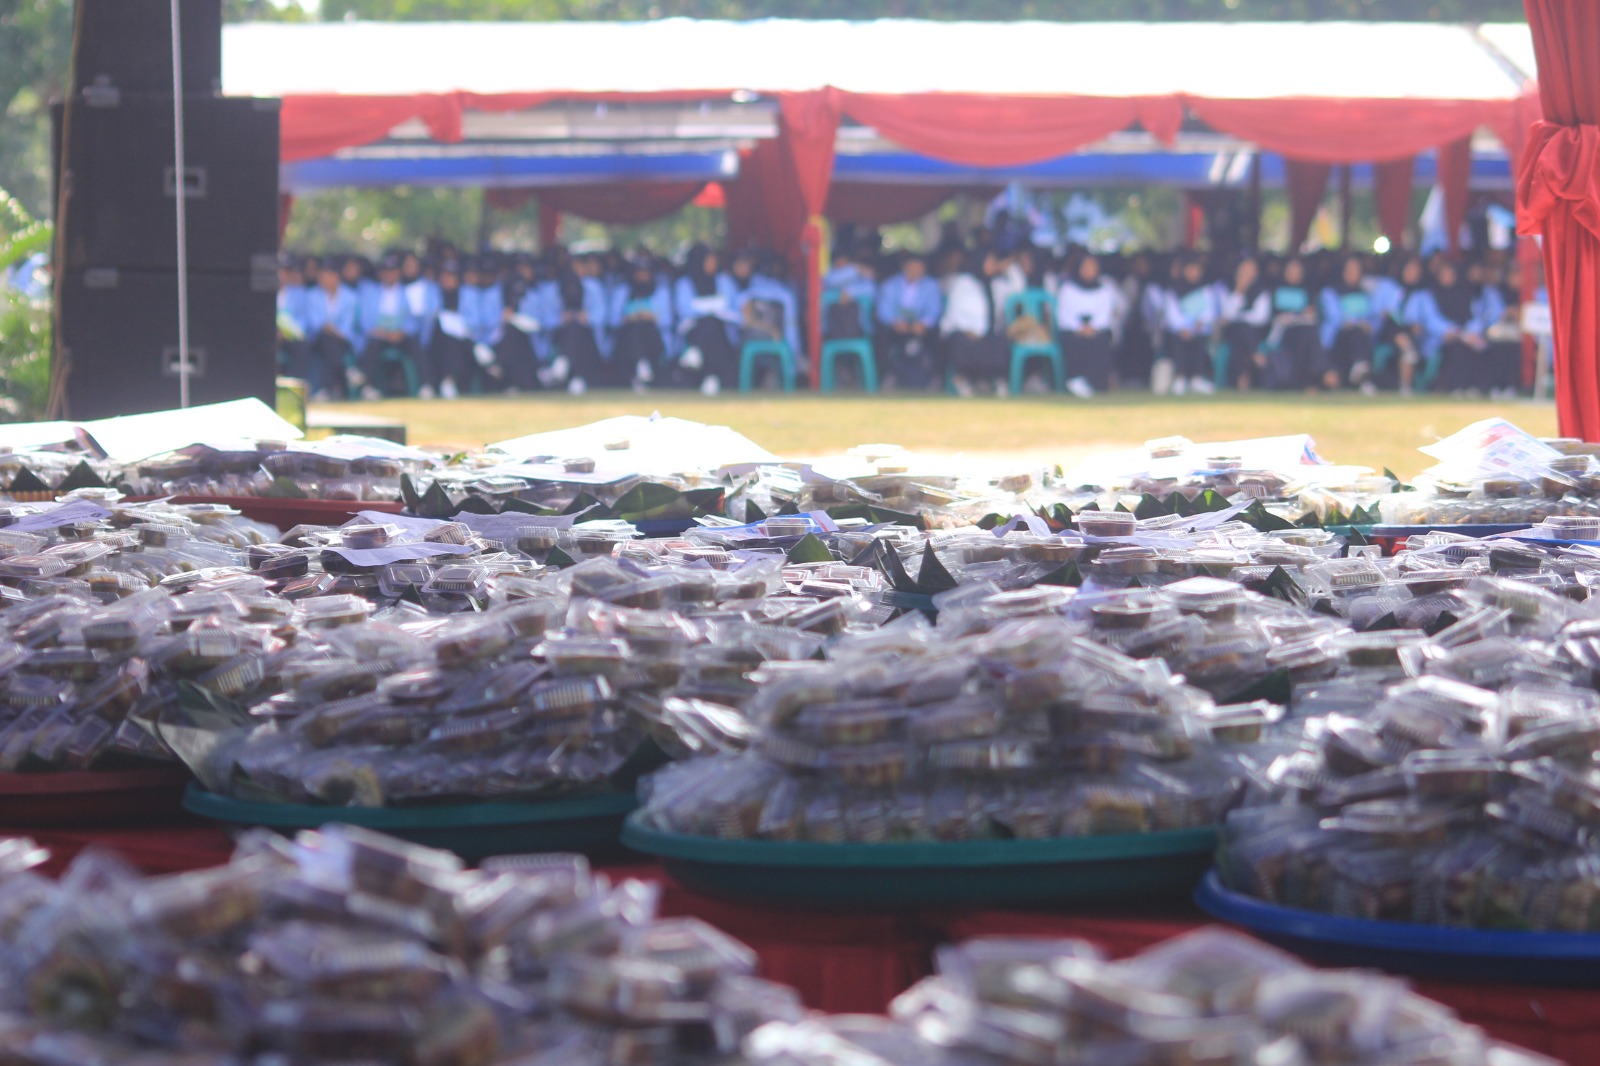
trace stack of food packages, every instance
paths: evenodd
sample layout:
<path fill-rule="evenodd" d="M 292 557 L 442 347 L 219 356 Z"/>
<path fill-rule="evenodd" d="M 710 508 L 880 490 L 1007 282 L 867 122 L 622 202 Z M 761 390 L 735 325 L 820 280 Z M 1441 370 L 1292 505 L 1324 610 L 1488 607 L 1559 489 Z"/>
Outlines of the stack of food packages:
<path fill-rule="evenodd" d="M 612 1066 L 693 1066 L 735 1062 L 742 1039 L 760 1024 L 804 1018 L 794 991 L 757 978 L 754 952 L 697 919 L 657 919 L 655 887 L 594 874 L 580 855 L 501 857 L 469 871 L 453 856 L 350 827 L 336 826 L 288 840 L 263 832 L 246 834 L 229 864 L 203 871 L 145 880 L 105 853 L 86 852 L 55 882 L 29 871 L 46 856 L 27 839 L 0 839 L 0 1060 L 29 1066 L 366 1062 L 436 1066 Z"/>
<path fill-rule="evenodd" d="M 1537 439 L 1501 419 L 1489 419 L 1472 425 L 1420 451 L 1437 461 L 1407 490 L 1379 500 L 1384 523 L 1407 525 L 1517 525 L 1538 523 L 1551 516 L 1600 517 L 1600 445 L 1569 438 Z"/>
<path fill-rule="evenodd" d="M 1412 540 L 1405 580 L 1414 598 L 1444 608 L 1439 625 L 1372 635 L 1374 654 L 1356 668 L 1294 691 L 1293 727 L 1279 738 L 1285 749 L 1253 777 L 1247 803 L 1228 818 L 1219 868 L 1228 886 L 1270 901 L 1345 916 L 1475 928 L 1579 932 L 1600 931 L 1600 702 L 1600 618 L 1587 594 L 1600 577 L 1600 553 L 1581 547 L 1554 554 L 1533 543 L 1463 540 L 1440 534 Z"/>
<path fill-rule="evenodd" d="M 658 919 L 653 886 L 594 874 L 580 855 L 506 856 L 467 871 L 453 856 L 352 827 L 336 826 L 288 840 L 262 832 L 246 834 L 228 865 L 199 872 L 141 879 L 107 853 L 85 852 L 54 882 L 31 871 L 48 855 L 26 838 L 0 839 L 0 1058 L 29 1066 L 371 1062 L 418 1066 L 889 1066 L 1183 1062 L 1261 1066 L 1448 1062 L 1455 1066 L 1552 1066 L 1546 1059 L 1497 1044 L 1400 982 L 1366 973 L 1320 972 L 1236 934 L 1204 929 L 1121 962 L 1108 962 L 1089 944 L 1071 940 L 987 939 L 939 949 L 936 973 L 898 997 L 889 1018 L 807 1016 L 792 989 L 758 978 L 751 950 L 698 919 Z"/>
<path fill-rule="evenodd" d="M 746 1061 L 753 1066 L 1052 1066 L 1056 1064 L 1162 1064 L 1391 1066 L 1398 1063 L 1449 1063 L 1453 1066 L 1554 1066 L 1551 1060 L 1494 1042 L 1443 1007 L 1410 991 L 1403 982 L 1366 972 L 1314 970 L 1289 956 L 1238 935 L 1210 928 L 1172 940 L 1125 960 L 1109 962 L 1091 945 L 1080 941 L 989 937 L 938 949 L 937 972 L 894 1000 L 890 1018 L 843 1017 L 769 1023 L 746 1038 Z"/>

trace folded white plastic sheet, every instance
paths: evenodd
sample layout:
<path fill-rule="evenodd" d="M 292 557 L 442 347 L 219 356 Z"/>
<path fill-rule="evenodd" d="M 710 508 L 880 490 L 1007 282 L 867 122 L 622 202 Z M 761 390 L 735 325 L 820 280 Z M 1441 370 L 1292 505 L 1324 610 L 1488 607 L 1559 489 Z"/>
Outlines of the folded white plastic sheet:
<path fill-rule="evenodd" d="M 712 473 L 733 465 L 779 463 L 781 458 L 728 427 L 708 425 L 687 420 L 657 416 L 618 416 L 571 429 L 534 434 L 493 444 L 489 450 L 519 461 L 538 457 L 594 459 L 595 475 L 603 479 L 622 473 L 659 477 L 696 472 Z"/>
<path fill-rule="evenodd" d="M 253 447 L 257 440 L 297 441 L 303 437 L 303 433 L 259 399 L 248 398 L 184 409 L 118 417 L 76 424 L 77 438 L 80 443 L 113 462 L 130 463 L 197 444 L 205 444 L 227 450 L 231 447 Z"/>

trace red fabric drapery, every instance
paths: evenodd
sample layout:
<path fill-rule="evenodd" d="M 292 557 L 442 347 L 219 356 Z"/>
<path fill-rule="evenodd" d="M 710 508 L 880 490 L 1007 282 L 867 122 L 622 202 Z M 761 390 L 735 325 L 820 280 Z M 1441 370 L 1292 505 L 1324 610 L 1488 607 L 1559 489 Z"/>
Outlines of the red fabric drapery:
<path fill-rule="evenodd" d="M 287 228 L 292 214 L 292 210 L 295 198 L 292 193 L 280 193 L 278 201 L 278 234 L 280 246 L 284 240 Z"/>
<path fill-rule="evenodd" d="M 1306 241 L 1324 196 L 1332 168 L 1328 163 L 1312 162 L 1292 158 L 1285 160 L 1286 185 L 1291 212 L 1289 250 L 1291 254 L 1298 253 Z"/>
<path fill-rule="evenodd" d="M 1409 220 L 1413 181 L 1415 157 L 1407 156 L 1397 159 L 1375 163 L 1374 176 L 1376 206 L 1383 232 L 1396 250 L 1404 247 Z"/>
<path fill-rule="evenodd" d="M 835 224 L 849 223 L 872 227 L 911 221 L 921 218 L 961 192 L 960 186 L 931 185 L 836 184 L 831 187 L 825 210 L 826 217 Z"/>
<path fill-rule="evenodd" d="M 1400 158 L 1467 136 L 1482 124 L 1502 129 L 1512 120 L 1515 102 L 1390 99 L 1337 100 L 1294 98 L 1237 100 L 1184 97 L 1189 108 L 1211 128 L 1251 141 L 1264 149 L 1307 162 L 1348 163 Z"/>
<path fill-rule="evenodd" d="M 511 111 L 535 107 L 551 98 L 547 94 L 519 93 L 489 95 L 461 92 L 386 97 L 368 97 L 335 95 L 300 95 L 284 97 L 280 114 L 280 156 L 285 163 L 327 156 L 339 150 L 380 140 L 395 126 L 412 119 L 422 119 L 434 139 L 448 144 L 461 141 L 463 115 L 466 110 Z"/>
<path fill-rule="evenodd" d="M 1471 152 L 1470 135 L 1440 146 L 1437 151 L 1438 182 L 1443 193 L 1448 246 L 1452 253 L 1459 251 L 1460 231 L 1466 215 L 1470 193 Z"/>
<path fill-rule="evenodd" d="M 1183 120 L 1182 105 L 1176 97 L 1033 97 L 938 93 L 911 95 L 863 94 L 837 92 L 838 108 L 860 123 L 874 127 L 887 138 L 907 148 L 945 161 L 978 166 L 1024 165 L 1064 155 L 1138 122 L 1162 141 L 1171 142 Z"/>
<path fill-rule="evenodd" d="M 1600 7 L 1589 0 L 1524 0 L 1539 69 L 1539 89 L 1545 120 L 1534 123 L 1518 164 L 1517 191 L 1519 232 L 1528 235 L 1540 235 L 1553 324 L 1557 405 L 1561 433 L 1600 441 L 1600 124 L 1600 69 L 1592 60 L 1600 50 Z"/>

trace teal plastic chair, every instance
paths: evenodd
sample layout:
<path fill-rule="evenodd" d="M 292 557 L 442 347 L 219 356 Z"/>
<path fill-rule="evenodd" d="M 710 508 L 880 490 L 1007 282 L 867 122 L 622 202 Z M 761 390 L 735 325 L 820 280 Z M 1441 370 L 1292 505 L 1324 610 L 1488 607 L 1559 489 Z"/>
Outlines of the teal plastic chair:
<path fill-rule="evenodd" d="M 873 324 L 873 302 L 870 296 L 857 301 L 865 337 L 824 341 L 821 349 L 819 389 L 827 393 L 836 389 L 836 365 L 839 357 L 854 356 L 859 363 L 864 391 L 875 394 L 878 390 L 878 381 L 875 352 L 871 339 Z M 830 291 L 822 295 L 822 319 L 826 322 L 829 310 L 839 299 L 838 292 Z"/>
<path fill-rule="evenodd" d="M 1013 343 L 1010 372 L 1010 387 L 1013 394 L 1021 393 L 1028 363 L 1035 359 L 1043 359 L 1049 364 L 1052 374 L 1054 391 L 1062 392 L 1065 382 L 1064 360 L 1056 335 L 1052 299 L 1043 289 L 1028 289 L 1007 298 L 1002 308 L 1002 321 L 1008 327 L 1024 313 L 1044 324 L 1052 339 L 1045 343 Z"/>
<path fill-rule="evenodd" d="M 1229 367 L 1231 360 L 1231 345 L 1224 341 L 1218 341 L 1212 348 L 1211 355 L 1213 384 L 1219 391 L 1229 386 Z"/>
<path fill-rule="evenodd" d="M 390 347 L 383 350 L 380 357 L 380 366 L 386 369 L 398 365 L 406 383 L 406 395 L 413 398 L 417 396 L 420 388 L 420 376 L 416 363 L 399 348 Z"/>
<path fill-rule="evenodd" d="M 796 371 L 793 351 L 785 341 L 777 339 L 753 339 L 745 342 L 741 350 L 739 377 L 739 388 L 741 392 L 752 392 L 757 362 L 762 358 L 769 357 L 777 360 L 783 391 L 794 392 Z"/>

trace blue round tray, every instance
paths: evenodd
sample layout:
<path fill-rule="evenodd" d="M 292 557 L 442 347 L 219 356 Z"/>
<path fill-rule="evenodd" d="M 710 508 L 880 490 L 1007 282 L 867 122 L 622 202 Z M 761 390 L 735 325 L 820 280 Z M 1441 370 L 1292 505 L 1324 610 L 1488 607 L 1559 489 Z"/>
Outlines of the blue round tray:
<path fill-rule="evenodd" d="M 183 806 L 192 813 L 232 825 L 265 827 L 284 833 L 340 822 L 380 831 L 419 844 L 451 851 L 471 863 L 492 855 L 559 851 L 611 856 L 620 850 L 619 835 L 624 819 L 637 805 L 631 792 L 538 802 L 508 803 L 485 802 L 419 807 L 371 808 L 325 806 L 239 800 L 204 790 L 191 782 L 184 794 Z"/>
<path fill-rule="evenodd" d="M 1212 916 L 1323 964 L 1377 968 L 1396 973 L 1460 981 L 1569 986 L 1600 986 L 1600 934 L 1566 934 L 1466 929 L 1397 922 L 1345 918 L 1266 902 L 1226 888 L 1214 870 L 1208 873 L 1195 892 L 1195 904 Z"/>
<path fill-rule="evenodd" d="M 680 883 L 704 894 L 735 899 L 829 908 L 896 908 L 912 906 L 1034 906 L 1187 893 L 1208 867 L 1216 846 L 1216 830 L 1208 828 L 1145 834 L 1029 840 L 868 844 L 727 840 L 664 832 L 645 826 L 636 814 L 625 825 L 621 841 L 631 849 L 656 856 Z"/>

